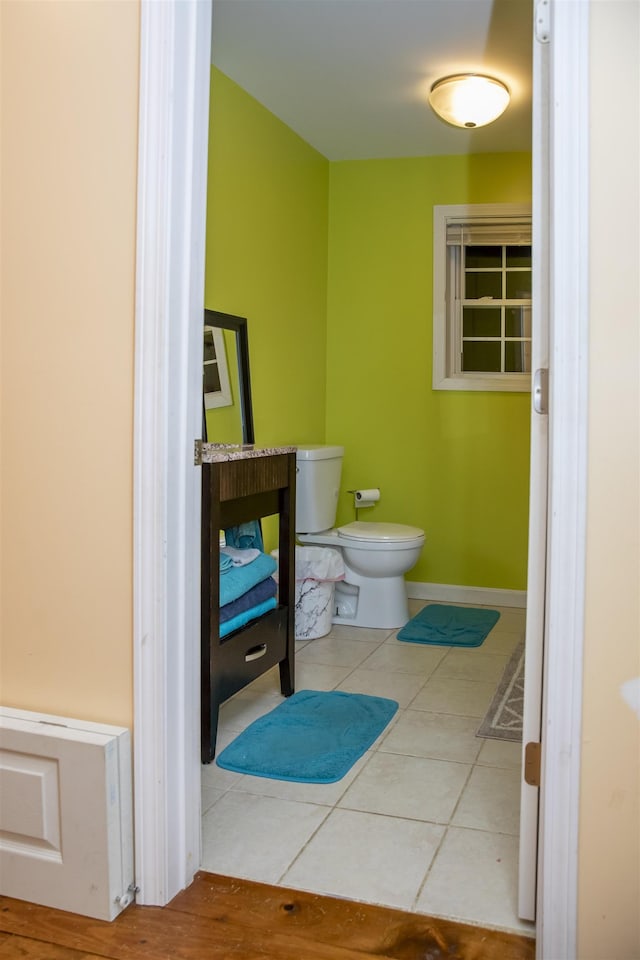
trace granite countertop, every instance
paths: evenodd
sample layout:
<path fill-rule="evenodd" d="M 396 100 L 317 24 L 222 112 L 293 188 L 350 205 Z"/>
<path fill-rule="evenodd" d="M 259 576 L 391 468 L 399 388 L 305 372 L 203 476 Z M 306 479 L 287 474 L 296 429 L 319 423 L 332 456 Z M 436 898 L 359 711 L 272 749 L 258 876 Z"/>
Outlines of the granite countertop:
<path fill-rule="evenodd" d="M 243 445 L 219 443 L 203 443 L 200 448 L 201 456 L 201 462 L 205 463 L 222 462 L 236 460 L 241 460 L 295 453 L 297 448 L 293 446 L 269 447 L 257 447 L 253 445 Z"/>

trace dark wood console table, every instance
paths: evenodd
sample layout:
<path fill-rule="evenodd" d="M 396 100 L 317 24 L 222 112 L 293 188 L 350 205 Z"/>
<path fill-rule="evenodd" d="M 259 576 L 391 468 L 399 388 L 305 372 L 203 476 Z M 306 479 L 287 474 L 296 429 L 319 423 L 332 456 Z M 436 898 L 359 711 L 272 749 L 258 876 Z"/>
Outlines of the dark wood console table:
<path fill-rule="evenodd" d="M 275 665 L 279 665 L 281 691 L 285 697 L 294 693 L 295 516 L 295 482 L 296 470 L 295 447 L 270 449 L 241 448 L 205 443 L 199 446 L 202 470 L 201 649 L 201 754 L 203 763 L 210 763 L 215 755 L 219 707 L 228 698 Z M 242 523 L 275 514 L 279 514 L 279 540 L 278 607 L 221 639 L 219 635 L 219 532 Z"/>

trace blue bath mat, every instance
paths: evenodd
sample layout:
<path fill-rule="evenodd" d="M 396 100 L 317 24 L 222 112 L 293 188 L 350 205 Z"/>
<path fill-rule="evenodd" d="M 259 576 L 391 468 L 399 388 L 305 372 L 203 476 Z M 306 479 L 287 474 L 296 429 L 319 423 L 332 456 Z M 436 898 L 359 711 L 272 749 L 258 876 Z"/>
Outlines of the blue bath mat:
<path fill-rule="evenodd" d="M 477 647 L 481 644 L 500 617 L 499 611 L 479 609 L 449 605 L 430 604 L 424 608 L 405 625 L 398 633 L 398 639 L 408 642 L 452 646 Z"/>
<path fill-rule="evenodd" d="M 218 766 L 235 772 L 279 780 L 312 783 L 331 783 L 340 780 L 376 739 L 397 711 L 399 703 L 386 698 L 336 691 L 324 692 L 304 690 L 294 694 L 264 716 L 255 721 L 215 758 Z"/>

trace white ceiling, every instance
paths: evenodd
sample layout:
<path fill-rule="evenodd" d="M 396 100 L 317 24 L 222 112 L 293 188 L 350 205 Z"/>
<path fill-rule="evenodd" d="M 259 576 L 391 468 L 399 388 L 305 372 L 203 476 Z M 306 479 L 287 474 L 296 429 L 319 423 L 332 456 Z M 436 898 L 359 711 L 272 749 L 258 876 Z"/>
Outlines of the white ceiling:
<path fill-rule="evenodd" d="M 529 150 L 531 141 L 532 0 L 213 0 L 212 62 L 330 160 Z M 450 127 L 434 115 L 426 101 L 432 82 L 448 74 L 470 71 L 488 73 L 507 83 L 513 98 L 505 114 L 491 125 L 472 131 Z"/>

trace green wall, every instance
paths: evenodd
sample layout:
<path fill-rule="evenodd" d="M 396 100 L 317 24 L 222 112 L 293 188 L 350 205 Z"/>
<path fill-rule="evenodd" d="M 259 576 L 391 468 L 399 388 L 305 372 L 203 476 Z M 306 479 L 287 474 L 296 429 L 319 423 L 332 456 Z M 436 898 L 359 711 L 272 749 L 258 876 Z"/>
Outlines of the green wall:
<path fill-rule="evenodd" d="M 526 587 L 530 394 L 434 392 L 431 387 L 432 299 L 432 210 L 433 204 L 528 201 L 531 195 L 529 154 L 481 155 L 330 163 L 215 68 L 212 79 L 205 305 L 248 317 L 257 443 L 334 442 L 346 446 L 339 514 L 342 523 L 355 517 L 348 488 L 380 486 L 382 501 L 359 517 L 409 523 L 424 528 L 427 538 L 421 561 L 408 575 L 409 580 L 516 589 Z M 216 433 L 209 418 L 210 438 Z"/>
<path fill-rule="evenodd" d="M 256 441 L 262 445 L 323 440 L 325 429 L 327 235 L 329 162 L 217 69 L 213 68 L 211 81 L 205 296 L 205 307 L 247 317 Z M 208 413 L 209 439 L 216 439 L 216 412 Z"/>
<path fill-rule="evenodd" d="M 407 575 L 409 580 L 514 589 L 526 588 L 530 394 L 433 391 L 432 386 L 432 207 L 437 204 L 530 201 L 530 158 L 528 154 L 435 157 L 331 163 L 327 356 L 327 441 L 345 445 L 342 491 L 359 487 L 381 487 L 381 500 L 375 507 L 362 511 L 359 518 L 410 523 L 426 530 L 426 544 L 419 564 Z M 354 520 L 353 500 L 344 492 L 340 502 L 339 521 Z"/>

